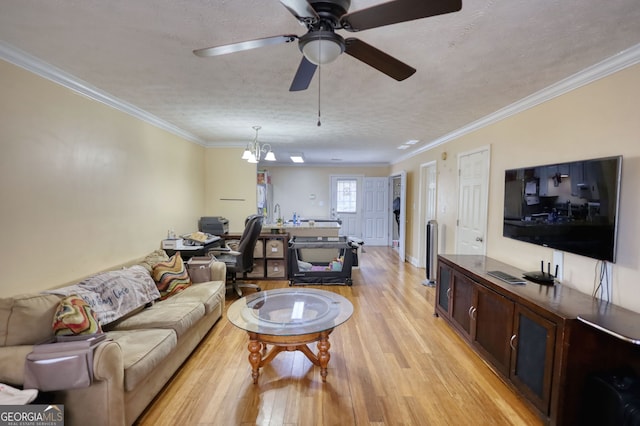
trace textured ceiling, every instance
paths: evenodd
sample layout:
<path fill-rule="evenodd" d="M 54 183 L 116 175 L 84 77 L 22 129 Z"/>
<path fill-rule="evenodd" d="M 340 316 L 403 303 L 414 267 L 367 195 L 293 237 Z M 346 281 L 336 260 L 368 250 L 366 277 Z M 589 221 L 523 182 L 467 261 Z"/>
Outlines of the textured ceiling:
<path fill-rule="evenodd" d="M 18 0 L 7 0 L 0 2 L 0 42 L 19 49 L 173 125 L 207 146 L 242 146 L 254 137 L 253 125 L 262 125 L 258 140 L 272 144 L 280 161 L 290 152 L 303 152 L 308 163 L 388 163 L 445 135 L 640 43 L 640 2 L 636 0 L 466 0 L 460 12 L 353 33 L 339 32 L 345 36 L 355 36 L 418 69 L 412 77 L 400 83 L 345 54 L 319 70 L 306 92 L 288 92 L 301 57 L 296 43 L 274 46 L 203 59 L 192 54 L 193 49 L 283 34 L 303 35 L 306 31 L 277 0 Z M 381 0 L 352 0 L 350 12 L 376 4 Z M 396 147 L 413 138 L 421 141 L 403 152 Z M 317 127 L 319 99 L 322 125 Z"/>

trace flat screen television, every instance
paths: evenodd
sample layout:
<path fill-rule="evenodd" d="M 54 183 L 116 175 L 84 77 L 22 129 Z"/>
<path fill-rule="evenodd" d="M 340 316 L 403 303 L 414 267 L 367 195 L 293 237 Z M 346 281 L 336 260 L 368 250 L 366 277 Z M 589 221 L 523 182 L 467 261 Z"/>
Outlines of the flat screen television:
<path fill-rule="evenodd" d="M 503 236 L 530 243 L 609 262 L 615 262 L 622 156 L 610 157 L 505 170 L 504 216 Z"/>

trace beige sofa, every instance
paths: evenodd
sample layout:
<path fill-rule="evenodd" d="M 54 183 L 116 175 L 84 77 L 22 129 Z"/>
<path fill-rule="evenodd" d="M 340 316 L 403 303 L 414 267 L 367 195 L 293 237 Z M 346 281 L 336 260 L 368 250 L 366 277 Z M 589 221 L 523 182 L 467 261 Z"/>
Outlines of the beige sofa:
<path fill-rule="evenodd" d="M 88 388 L 52 392 L 52 403 L 64 404 L 66 425 L 130 425 L 136 420 L 222 315 L 224 305 L 226 268 L 223 262 L 215 262 L 211 272 L 211 282 L 194 284 L 176 295 L 145 308 L 104 329 L 111 340 L 100 344 L 94 352 L 94 383 Z M 20 387 L 24 382 L 24 361 L 34 344 L 52 336 L 52 321 L 55 311 L 62 296 L 51 294 L 34 293 L 0 299 L 0 382 Z"/>

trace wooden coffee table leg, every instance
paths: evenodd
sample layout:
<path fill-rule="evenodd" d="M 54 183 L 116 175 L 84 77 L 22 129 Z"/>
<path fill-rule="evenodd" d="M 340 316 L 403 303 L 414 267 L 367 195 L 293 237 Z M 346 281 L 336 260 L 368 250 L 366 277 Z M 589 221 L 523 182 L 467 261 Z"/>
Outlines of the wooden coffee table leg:
<path fill-rule="evenodd" d="M 330 350 L 330 344 L 328 338 L 329 332 L 321 332 L 320 335 L 320 339 L 317 344 L 318 352 L 317 358 L 321 368 L 321 372 L 322 382 L 326 382 L 326 378 L 328 373 L 327 368 L 328 363 L 330 359 L 329 348 Z"/>
<path fill-rule="evenodd" d="M 250 353 L 248 358 L 250 363 L 252 367 L 252 373 L 253 383 L 257 385 L 259 374 L 259 369 L 261 365 L 262 358 L 261 351 L 262 347 L 262 343 L 258 340 L 256 335 L 250 334 L 250 340 L 248 345 L 248 349 Z"/>

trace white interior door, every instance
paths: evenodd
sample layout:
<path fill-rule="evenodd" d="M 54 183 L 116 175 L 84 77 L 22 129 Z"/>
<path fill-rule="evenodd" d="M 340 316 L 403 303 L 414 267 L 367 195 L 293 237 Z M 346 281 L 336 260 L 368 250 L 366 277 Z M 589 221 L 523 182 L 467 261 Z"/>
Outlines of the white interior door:
<path fill-rule="evenodd" d="M 361 237 L 362 182 L 364 177 L 356 175 L 346 175 L 342 176 L 331 176 L 331 217 L 335 219 L 340 219 L 342 223 L 340 230 L 339 235 L 344 236 L 352 236 Z"/>
<path fill-rule="evenodd" d="M 366 245 L 377 246 L 385 246 L 388 242 L 388 228 L 389 194 L 388 179 L 383 177 L 381 178 L 364 178 L 363 184 L 362 231 L 362 238 Z"/>
<path fill-rule="evenodd" d="M 459 174 L 459 189 L 458 214 L 456 238 L 456 254 L 473 254 L 484 255 L 486 251 L 486 236 L 488 201 L 489 167 L 490 155 L 489 146 L 475 151 L 460 154 L 458 158 Z"/>
<path fill-rule="evenodd" d="M 406 250 L 405 252 L 406 236 L 406 171 L 402 171 L 399 173 L 389 177 L 389 195 L 391 199 L 391 205 L 393 205 L 394 198 L 398 197 L 400 202 L 400 210 L 397 221 L 392 211 L 390 211 L 389 220 L 390 226 L 398 226 L 398 236 L 396 249 L 401 260 L 405 262 Z M 389 245 L 392 245 L 393 233 L 389 232 Z"/>

